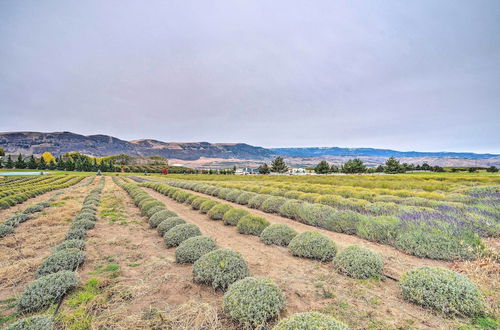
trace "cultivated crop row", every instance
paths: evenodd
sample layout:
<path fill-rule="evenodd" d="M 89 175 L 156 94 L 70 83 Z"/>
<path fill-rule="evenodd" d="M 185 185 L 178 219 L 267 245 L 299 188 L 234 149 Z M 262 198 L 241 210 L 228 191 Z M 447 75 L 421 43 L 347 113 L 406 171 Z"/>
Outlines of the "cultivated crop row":
<path fill-rule="evenodd" d="M 55 177 L 43 178 L 44 180 L 37 181 L 31 180 L 26 182 L 21 186 L 15 186 L 10 189 L 3 189 L 0 193 L 0 209 L 5 209 L 47 192 L 68 187 L 80 182 L 85 177 L 81 176 L 53 176 Z"/>
<path fill-rule="evenodd" d="M 98 206 L 100 202 L 100 194 L 104 186 L 104 178 L 102 178 L 97 188 L 93 189 L 85 198 L 81 209 L 79 213 L 74 219 L 64 241 L 54 247 L 52 255 L 46 258 L 38 268 L 35 275 L 37 279 L 27 286 L 17 304 L 17 310 L 21 315 L 35 313 L 42 311 L 46 309 L 53 304 L 58 303 L 60 304 L 65 295 L 79 285 L 79 280 L 75 273 L 76 269 L 85 261 L 85 238 L 88 230 L 93 228 L 97 220 L 96 214 Z M 24 329 L 52 329 L 52 318 L 44 315 L 36 315 L 19 320 L 6 328 L 11 330 Z"/>
<path fill-rule="evenodd" d="M 500 232 L 500 215 L 499 204 L 494 205 L 474 196 L 471 192 L 477 189 L 469 190 L 469 194 L 459 195 L 455 194 L 455 202 L 431 200 L 417 197 L 403 198 L 387 195 L 377 196 L 377 201 L 372 202 L 368 200 L 336 195 L 332 190 L 324 188 L 316 189 L 316 185 L 304 184 L 300 185 L 301 190 L 285 189 L 286 185 L 278 183 L 269 183 L 265 186 L 219 182 L 217 183 L 205 183 L 218 187 L 241 190 L 255 193 L 282 197 L 327 205 L 339 210 L 346 210 L 356 212 L 366 216 L 392 216 L 405 219 L 413 217 L 426 217 L 426 222 L 446 222 L 453 225 L 463 227 L 477 233 L 482 237 L 497 236 Z M 500 195 L 500 189 L 496 188 L 497 200 Z"/>
<path fill-rule="evenodd" d="M 142 185 L 155 190 L 181 203 L 189 204 L 192 208 L 207 214 L 211 220 L 223 220 L 225 225 L 235 225 L 239 233 L 260 236 L 262 242 L 269 245 L 273 244 L 287 246 L 292 255 L 322 261 L 333 261 L 334 268 L 340 273 L 356 279 L 383 278 L 384 261 L 378 253 L 359 246 L 351 246 L 338 253 L 335 243 L 325 236 L 315 231 L 307 231 L 299 234 L 292 228 L 283 224 L 270 224 L 265 218 L 254 216 L 244 210 L 197 195 L 159 183 L 143 183 Z M 400 286 L 403 297 L 409 301 L 438 311 L 448 315 L 475 316 L 483 314 L 485 308 L 482 294 L 470 280 L 462 275 L 443 268 L 423 266 L 410 271 L 404 274 L 401 279 Z M 272 293 L 260 288 L 257 283 L 263 279 L 253 279 L 243 283 L 239 281 L 229 287 L 229 291 L 225 294 L 224 306 L 227 313 L 234 319 L 246 325 L 256 327 L 271 318 L 277 316 L 284 307 L 280 305 L 279 299 L 274 299 L 272 303 L 264 296 L 259 295 L 261 290 L 276 298 Z M 228 304 L 231 288 L 238 291 L 240 299 Z M 443 288 L 453 288 L 449 292 Z M 282 324 L 287 320 L 279 323 L 277 329 Z M 196 272 L 196 262 L 193 271 Z"/>
<path fill-rule="evenodd" d="M 167 181 L 169 185 L 206 194 L 270 213 L 275 213 L 302 223 L 332 231 L 355 235 L 374 242 L 390 245 L 402 251 L 417 256 L 445 260 L 465 260 L 474 259 L 482 246 L 479 236 L 465 224 L 449 217 L 441 219 L 432 213 L 403 214 L 406 216 L 388 216 L 372 217 L 348 210 L 339 210 L 327 205 L 282 197 L 255 193 L 236 189 L 222 188 L 212 185 L 193 182 L 173 181 Z M 470 224 L 476 226 L 482 223 L 474 222 Z"/>
<path fill-rule="evenodd" d="M 500 185 L 500 177 L 496 175 L 480 175 L 454 174 L 448 173 L 446 174 L 412 174 L 390 175 L 332 175 L 324 176 L 320 175 L 312 176 L 291 176 L 281 175 L 259 176 L 225 176 L 203 175 L 186 175 L 178 176 L 185 180 L 224 181 L 230 181 L 253 182 L 263 183 L 267 182 L 293 184 L 301 183 L 318 184 L 334 186 L 361 187 L 371 189 L 377 189 L 381 188 L 391 190 L 402 190 L 420 192 L 459 192 L 464 189 L 476 186 Z"/>
<path fill-rule="evenodd" d="M 115 179 L 116 183 L 126 190 L 144 215 L 148 216 L 150 226 L 157 229 L 159 234 L 163 237 L 167 247 L 176 247 L 175 255 L 177 263 L 193 263 L 193 281 L 200 283 L 204 283 L 225 291 L 223 302 L 225 314 L 231 319 L 245 327 L 254 327 L 266 324 L 266 322 L 277 317 L 285 309 L 286 303 L 285 296 L 279 288 L 272 280 L 262 277 L 251 277 L 247 264 L 240 254 L 232 249 L 220 249 L 211 238 L 202 235 L 198 227 L 192 224 L 187 224 L 173 212 L 166 209 L 162 203 L 150 196 L 135 184 L 124 184 Z M 319 325 L 326 325 L 335 326 L 339 329 L 347 329 L 347 327 L 333 318 L 319 313 L 305 314 L 295 315 L 282 321 L 274 329 L 289 329 L 288 324 L 298 321 L 303 322 L 302 318 L 314 318 Z"/>

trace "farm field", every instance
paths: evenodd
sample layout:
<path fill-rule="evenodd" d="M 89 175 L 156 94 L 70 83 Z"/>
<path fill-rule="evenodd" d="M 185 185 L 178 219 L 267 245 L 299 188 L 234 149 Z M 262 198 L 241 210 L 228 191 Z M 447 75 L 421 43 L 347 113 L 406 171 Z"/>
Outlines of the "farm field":
<path fill-rule="evenodd" d="M 238 329 L 244 328 L 299 329 L 323 322 L 331 329 L 493 329 L 499 326 L 500 298 L 500 176 L 492 174 L 438 174 L 294 176 L 177 175 L 145 176 L 136 174 L 89 176 L 61 172 L 41 177 L 0 177 L 0 200 L 10 201 L 0 212 L 0 251 L 0 326 L 18 330 L 19 323 L 40 324 L 39 328 L 72 329 Z M 296 314 L 316 311 L 322 314 Z"/>

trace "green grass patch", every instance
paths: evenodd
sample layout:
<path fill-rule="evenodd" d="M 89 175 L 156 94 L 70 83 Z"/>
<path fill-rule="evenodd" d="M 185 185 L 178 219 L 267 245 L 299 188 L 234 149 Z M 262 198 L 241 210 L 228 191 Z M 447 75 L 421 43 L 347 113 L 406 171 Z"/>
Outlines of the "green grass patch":
<path fill-rule="evenodd" d="M 99 299 L 102 294 L 101 284 L 101 280 L 97 278 L 90 278 L 83 286 L 68 296 L 64 303 L 64 308 L 62 308 L 55 321 L 65 329 L 74 330 L 83 330 L 91 328 L 93 316 L 88 312 L 92 309 L 87 308 L 96 300 Z"/>
<path fill-rule="evenodd" d="M 114 263 L 110 263 L 110 264 L 98 266 L 92 274 L 104 274 L 109 278 L 114 278 L 119 277 L 121 273 L 119 264 Z"/>
<path fill-rule="evenodd" d="M 127 225 L 128 223 L 123 204 L 121 200 L 114 196 L 104 196 L 101 202 L 100 214 L 103 219 L 107 219 L 111 223 L 117 223 L 121 225 Z"/>
<path fill-rule="evenodd" d="M 133 264 L 128 264 L 129 267 L 137 267 L 141 265 L 140 263 L 131 263 Z"/>

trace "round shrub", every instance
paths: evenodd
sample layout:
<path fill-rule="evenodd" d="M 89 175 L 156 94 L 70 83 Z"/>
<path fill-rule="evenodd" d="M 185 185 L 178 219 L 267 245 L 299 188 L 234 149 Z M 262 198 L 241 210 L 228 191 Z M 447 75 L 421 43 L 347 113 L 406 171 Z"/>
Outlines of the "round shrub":
<path fill-rule="evenodd" d="M 23 213 L 27 214 L 32 213 L 34 213 L 42 211 L 45 207 L 43 205 L 38 204 L 30 206 L 23 211 Z"/>
<path fill-rule="evenodd" d="M 185 203 L 191 205 L 195 199 L 199 198 L 199 196 L 194 194 L 190 194 L 190 195 L 185 201 Z"/>
<path fill-rule="evenodd" d="M 31 216 L 24 214 L 20 213 L 22 214 L 17 214 L 10 217 L 4 222 L 4 224 L 13 227 L 15 227 L 31 218 Z"/>
<path fill-rule="evenodd" d="M 71 227 L 66 235 L 65 239 L 68 240 L 72 239 L 76 239 L 83 240 L 86 236 L 86 231 L 84 228 L 78 227 Z"/>
<path fill-rule="evenodd" d="M 176 262 L 181 263 L 193 263 L 197 260 L 203 255 L 218 248 L 214 241 L 210 237 L 204 236 L 196 236 L 187 239 L 180 244 L 176 249 L 175 254 L 176 258 Z"/>
<path fill-rule="evenodd" d="M 8 225 L 2 224 L 0 224 L 0 238 L 2 238 L 8 235 L 13 233 L 15 231 L 14 227 Z"/>
<path fill-rule="evenodd" d="M 158 207 L 164 207 L 163 203 L 162 203 L 157 200 L 153 199 L 153 200 L 147 202 L 143 204 L 143 205 L 141 208 L 142 215 L 147 216 L 148 212 L 152 209 Z"/>
<path fill-rule="evenodd" d="M 279 214 L 285 217 L 292 219 L 299 219 L 299 214 L 300 210 L 303 206 L 304 202 L 295 200 L 288 200 L 281 206 L 279 210 Z"/>
<path fill-rule="evenodd" d="M 240 323 L 245 327 L 250 327 L 254 328 L 258 326 L 264 326 L 267 321 L 278 316 L 285 307 L 286 301 L 282 291 L 275 285 L 273 281 L 267 278 L 257 277 L 247 277 L 236 282 L 230 285 L 227 292 L 224 295 L 223 304 L 225 313 L 232 319 Z"/>
<path fill-rule="evenodd" d="M 381 216 L 383 217 L 366 217 L 362 218 L 360 222 L 358 222 L 356 229 L 357 235 L 367 240 L 379 243 L 385 244 L 389 244 L 393 243 L 396 236 L 398 221 L 396 217 Z"/>
<path fill-rule="evenodd" d="M 73 219 L 78 220 L 85 220 L 96 221 L 97 219 L 95 213 L 84 212 L 79 214 Z"/>
<path fill-rule="evenodd" d="M 281 246 L 288 246 L 289 242 L 298 234 L 295 230 L 289 226 L 285 224 L 272 224 L 264 229 L 261 234 L 260 237 L 263 243 L 270 245 L 274 244 Z"/>
<path fill-rule="evenodd" d="M 176 217 L 178 215 L 174 212 L 169 210 L 163 210 L 161 211 L 156 213 L 152 216 L 149 219 L 149 224 L 151 228 L 155 228 L 162 222 L 167 219 L 172 217 Z"/>
<path fill-rule="evenodd" d="M 79 281 L 74 272 L 70 271 L 62 271 L 49 275 L 43 276 L 28 285 L 18 302 L 18 311 L 22 313 L 28 313 L 40 311 L 54 303 L 56 303 L 67 293 L 78 285 Z"/>
<path fill-rule="evenodd" d="M 225 225 L 231 225 L 236 226 L 241 218 L 251 214 L 247 211 L 242 209 L 232 208 L 224 214 L 223 219 Z"/>
<path fill-rule="evenodd" d="M 262 217 L 251 215 L 247 215 L 243 217 L 238 221 L 237 228 L 238 232 L 243 234 L 260 236 L 263 230 L 270 225 L 269 221 Z"/>
<path fill-rule="evenodd" d="M 226 196 L 226 200 L 233 202 L 236 202 L 237 198 L 244 192 L 240 191 L 242 190 L 234 189 Z"/>
<path fill-rule="evenodd" d="M 178 202 L 183 203 L 188 198 L 190 194 L 184 191 L 178 190 L 180 191 L 176 191 L 172 196 L 172 198 Z"/>
<path fill-rule="evenodd" d="M 95 227 L 95 221 L 87 220 L 88 219 L 84 219 L 80 220 L 73 222 L 71 226 L 74 228 L 82 228 L 87 230 L 91 229 Z"/>
<path fill-rule="evenodd" d="M 455 236 L 447 235 L 439 231 L 426 230 L 426 228 L 411 228 L 413 229 L 400 233 L 396 238 L 394 244 L 396 248 L 409 254 L 421 257 L 434 259 L 451 261 L 460 260 L 470 260 L 475 259 L 479 246 L 474 246 L 467 240 L 460 236 Z M 473 238 L 472 242 L 476 243 Z"/>
<path fill-rule="evenodd" d="M 481 293 L 473 282 L 463 275 L 441 267 L 435 267 L 423 266 L 409 271 L 402 276 L 399 284 L 404 298 L 409 301 L 440 312 L 448 315 L 467 316 L 471 317 L 483 314 L 484 310 L 483 298 Z"/>
<path fill-rule="evenodd" d="M 198 236 L 202 235 L 201 231 L 196 225 L 192 224 L 181 224 L 174 227 L 164 234 L 164 239 L 166 247 L 173 247 L 177 246 L 185 240 L 191 237 Z"/>
<path fill-rule="evenodd" d="M 232 206 L 228 204 L 221 203 L 216 205 L 209 210 L 208 213 L 209 218 L 213 220 L 219 220 L 223 219 L 224 214 L 231 209 L 232 209 Z"/>
<path fill-rule="evenodd" d="M 194 281 L 209 284 L 214 288 L 226 289 L 231 284 L 240 279 L 247 277 L 249 273 L 248 267 L 246 263 L 239 253 L 230 249 L 217 249 L 202 256 L 193 264 L 193 273 Z"/>
<path fill-rule="evenodd" d="M 200 206 L 200 212 L 202 213 L 206 213 L 213 207 L 219 203 L 213 200 L 205 200 Z"/>
<path fill-rule="evenodd" d="M 78 249 L 65 249 L 55 253 L 44 260 L 37 270 L 36 275 L 37 278 L 43 276 L 58 272 L 64 270 L 73 271 L 80 265 L 84 262 L 85 258 L 85 253 Z"/>
<path fill-rule="evenodd" d="M 84 250 L 86 245 L 84 240 L 74 239 L 70 239 L 72 240 L 66 240 L 59 244 L 53 247 L 53 249 L 52 249 L 54 253 L 57 252 L 67 249 L 73 249 Z"/>
<path fill-rule="evenodd" d="M 158 212 L 160 212 L 166 209 L 164 205 L 160 206 L 159 205 L 154 207 L 153 207 L 144 212 L 145 216 L 149 218 Z"/>
<path fill-rule="evenodd" d="M 36 315 L 31 317 L 25 318 L 18 321 L 7 326 L 4 330 L 46 330 L 53 329 L 53 325 L 52 318 L 50 317 L 40 315 Z"/>
<path fill-rule="evenodd" d="M 335 243 L 325 236 L 317 232 L 313 231 L 307 231 L 295 236 L 290 242 L 288 246 L 291 253 L 295 256 L 309 258 L 318 260 L 323 261 L 331 261 L 336 253 L 336 248 Z"/>
<path fill-rule="evenodd" d="M 196 197 L 191 203 L 192 208 L 196 210 L 199 210 L 201 206 L 201 204 L 209 199 L 205 197 Z"/>
<path fill-rule="evenodd" d="M 274 326 L 272 330 L 294 330 L 298 329 L 311 330 L 315 329 L 342 330 L 349 330 L 348 326 L 341 322 L 337 321 L 334 317 L 317 312 L 306 312 L 304 313 L 297 313 L 290 316 L 282 320 Z"/>
<path fill-rule="evenodd" d="M 241 205 L 246 205 L 248 204 L 250 199 L 256 196 L 256 194 L 251 192 L 241 192 L 243 193 L 239 194 L 235 201 L 237 203 Z"/>
<path fill-rule="evenodd" d="M 160 236 L 164 236 L 166 232 L 178 225 L 187 223 L 181 218 L 179 217 L 171 217 L 164 220 L 157 226 L 157 230 Z"/>
<path fill-rule="evenodd" d="M 278 213 L 283 204 L 287 202 L 287 199 L 286 199 L 282 197 L 276 197 L 272 196 L 274 197 L 269 197 L 265 200 L 262 203 L 259 208 L 261 210 L 267 213 Z"/>
<path fill-rule="evenodd" d="M 268 198 L 270 198 L 266 195 L 260 195 L 256 194 L 255 196 L 251 198 L 248 202 L 248 205 L 250 208 L 259 209 L 263 202 Z"/>
<path fill-rule="evenodd" d="M 359 246 L 353 245 L 339 252 L 334 261 L 334 266 L 339 272 L 351 277 L 359 279 L 378 278 L 383 278 L 383 272 L 384 262 L 382 257 L 377 253 L 373 251 Z"/>

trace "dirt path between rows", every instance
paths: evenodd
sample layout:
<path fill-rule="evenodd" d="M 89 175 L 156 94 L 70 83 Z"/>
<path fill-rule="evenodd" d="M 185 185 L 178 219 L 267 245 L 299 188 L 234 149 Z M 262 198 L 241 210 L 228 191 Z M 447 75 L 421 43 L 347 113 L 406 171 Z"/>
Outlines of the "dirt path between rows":
<path fill-rule="evenodd" d="M 215 239 L 220 247 L 235 249 L 241 253 L 247 262 L 253 275 L 271 277 L 285 293 L 287 298 L 287 314 L 312 310 L 322 309 L 334 314 L 355 328 L 364 328 L 373 323 L 383 327 L 402 327 L 411 325 L 421 328 L 439 328 L 446 327 L 444 319 L 405 301 L 401 297 L 399 289 L 394 281 L 388 280 L 383 282 L 354 280 L 338 274 L 334 271 L 331 263 L 325 263 L 293 257 L 285 247 L 268 246 L 260 242 L 259 237 L 239 234 L 235 227 L 224 226 L 222 222 L 210 220 L 206 214 L 202 214 L 188 206 L 177 202 L 151 189 L 143 188 L 152 196 L 163 202 L 166 206 L 188 222 L 198 225 L 203 233 Z M 304 227 L 296 226 L 301 224 L 276 216 L 264 215 L 273 223 L 286 223 L 301 231 L 312 229 L 308 226 Z M 341 247 L 357 241 L 355 237 L 344 235 L 355 241 L 338 240 Z M 262 215 L 260 211 L 251 210 L 255 214 Z M 336 233 L 326 232 L 332 237 Z M 389 263 L 397 260 L 388 260 Z"/>
<path fill-rule="evenodd" d="M 162 239 L 155 229 L 151 229 L 147 222 L 147 218 L 142 216 L 139 210 L 125 191 L 112 182 L 111 177 L 106 177 L 106 183 L 102 194 L 101 205 L 103 199 L 116 200 L 123 209 L 125 218 L 114 222 L 100 215 L 97 224 L 87 237 L 86 260 L 82 267 L 78 272 L 83 281 L 93 277 L 104 278 L 108 277 L 112 283 L 113 300 L 107 302 L 106 308 L 92 319 L 92 328 L 148 329 L 152 327 L 149 318 L 154 311 L 169 311 L 182 304 L 192 301 L 199 301 L 208 302 L 214 306 L 221 306 L 222 293 L 205 286 L 196 285 L 192 281 L 192 266 L 175 264 L 175 249 L 167 249 Z"/>
<path fill-rule="evenodd" d="M 386 275 L 398 278 L 405 272 L 416 267 L 424 265 L 447 267 L 450 263 L 434 260 L 420 258 L 406 254 L 389 246 L 368 241 L 356 236 L 338 233 L 308 225 L 274 214 L 266 213 L 262 211 L 250 208 L 249 207 L 204 194 L 184 189 L 181 190 L 201 196 L 210 198 L 220 202 L 226 203 L 234 207 L 244 209 L 255 215 L 262 216 L 272 223 L 286 224 L 293 227 L 298 233 L 312 230 L 320 232 L 334 241 L 340 249 L 356 244 L 377 251 L 383 256 L 386 263 L 385 268 Z"/>
<path fill-rule="evenodd" d="M 22 293 L 26 285 L 35 279 L 35 271 L 45 257 L 51 255 L 51 248 L 63 241 L 73 217 L 79 212 L 84 198 L 95 186 L 95 182 L 91 185 L 86 186 L 80 185 L 66 188 L 65 193 L 56 197 L 55 204 L 39 213 L 33 214 L 33 218 L 19 225 L 12 234 L 0 239 L 0 301 Z M 47 200 L 49 195 L 40 195 L 40 200 Z M 47 194 L 58 193 L 55 191 Z"/>

